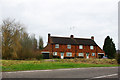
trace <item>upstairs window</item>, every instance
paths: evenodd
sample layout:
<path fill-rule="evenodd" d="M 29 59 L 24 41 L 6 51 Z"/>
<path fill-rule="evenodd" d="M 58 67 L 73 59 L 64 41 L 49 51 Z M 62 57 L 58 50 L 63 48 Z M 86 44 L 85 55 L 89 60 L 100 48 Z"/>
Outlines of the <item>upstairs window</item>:
<path fill-rule="evenodd" d="M 90 46 L 90 49 L 93 50 L 94 48 L 94 46 Z"/>
<path fill-rule="evenodd" d="M 67 45 L 67 48 L 70 49 L 71 49 L 71 45 Z"/>
<path fill-rule="evenodd" d="M 79 49 L 83 49 L 83 45 L 79 45 Z"/>
<path fill-rule="evenodd" d="M 92 53 L 92 56 L 95 56 L 95 53 Z"/>
<path fill-rule="evenodd" d="M 53 52 L 53 55 L 56 56 L 57 56 L 57 52 Z"/>
<path fill-rule="evenodd" d="M 59 48 L 59 44 L 55 44 L 55 48 Z"/>
<path fill-rule="evenodd" d="M 84 56 L 83 53 L 79 53 L 78 56 L 82 56 L 83 57 Z"/>
<path fill-rule="evenodd" d="M 65 56 L 71 57 L 72 55 L 72 53 L 71 52 L 67 52 L 67 55 Z"/>

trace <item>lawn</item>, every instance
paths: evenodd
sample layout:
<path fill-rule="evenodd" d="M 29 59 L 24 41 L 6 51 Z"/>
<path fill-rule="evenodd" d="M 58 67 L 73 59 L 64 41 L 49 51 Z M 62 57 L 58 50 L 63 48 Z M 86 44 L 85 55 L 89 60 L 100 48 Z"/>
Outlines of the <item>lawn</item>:
<path fill-rule="evenodd" d="M 52 61 L 38 60 L 40 61 L 34 60 L 2 60 L 2 66 L 1 64 L 2 68 L 2 71 L 16 71 L 31 70 L 38 70 L 53 69 L 68 68 L 75 68 L 90 67 L 110 67 L 119 66 L 116 64 L 98 64 L 86 63 L 82 63 L 78 61 L 77 62 L 73 62 L 74 60 L 75 59 L 71 60 L 66 60 L 68 61 L 64 60 L 58 60 Z"/>

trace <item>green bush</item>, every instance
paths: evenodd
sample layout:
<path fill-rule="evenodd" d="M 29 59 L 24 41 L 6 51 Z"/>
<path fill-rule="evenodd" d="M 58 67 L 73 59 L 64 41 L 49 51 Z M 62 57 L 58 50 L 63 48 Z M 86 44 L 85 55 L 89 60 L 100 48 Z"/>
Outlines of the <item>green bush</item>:
<path fill-rule="evenodd" d="M 116 56 L 117 63 L 120 64 L 120 53 L 117 53 Z"/>
<path fill-rule="evenodd" d="M 37 60 L 43 59 L 43 55 L 41 54 L 37 54 L 36 57 Z"/>
<path fill-rule="evenodd" d="M 52 58 L 53 60 L 53 56 L 51 52 L 49 56 L 51 60 Z"/>

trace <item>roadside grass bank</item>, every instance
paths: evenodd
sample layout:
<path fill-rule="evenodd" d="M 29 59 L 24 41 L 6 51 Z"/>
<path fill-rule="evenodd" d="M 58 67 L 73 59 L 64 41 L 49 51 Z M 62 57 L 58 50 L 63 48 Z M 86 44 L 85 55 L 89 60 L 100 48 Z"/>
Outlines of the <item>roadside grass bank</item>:
<path fill-rule="evenodd" d="M 90 59 L 61 59 L 63 60 L 59 59 L 50 59 L 46 60 L 2 60 L 2 65 L 1 64 L 0 66 L 2 66 L 2 71 L 4 72 L 5 71 L 18 71 L 33 70 L 40 70 L 53 69 L 68 68 L 81 68 L 86 67 L 84 68 L 91 67 L 114 67 L 118 66 L 117 63 L 113 62 L 115 61 L 113 60 L 106 59 L 106 60 L 101 59 L 97 61 L 97 58 L 94 62 L 93 58 L 92 60 Z M 102 64 L 99 63 L 101 62 Z"/>

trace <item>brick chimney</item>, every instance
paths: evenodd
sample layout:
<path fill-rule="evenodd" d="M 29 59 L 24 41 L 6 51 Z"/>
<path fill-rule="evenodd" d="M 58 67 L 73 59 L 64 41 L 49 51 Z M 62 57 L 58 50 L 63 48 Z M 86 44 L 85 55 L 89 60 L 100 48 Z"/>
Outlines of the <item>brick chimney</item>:
<path fill-rule="evenodd" d="M 50 43 L 50 33 L 48 33 L 48 43 Z"/>
<path fill-rule="evenodd" d="M 74 35 L 70 35 L 70 38 L 74 38 Z"/>
<path fill-rule="evenodd" d="M 91 36 L 91 39 L 94 40 L 94 36 Z"/>

